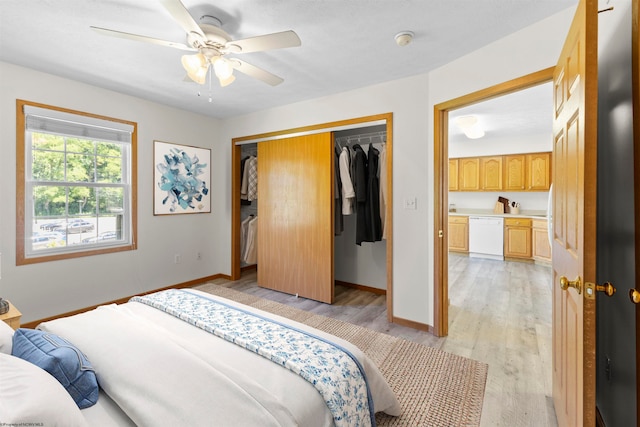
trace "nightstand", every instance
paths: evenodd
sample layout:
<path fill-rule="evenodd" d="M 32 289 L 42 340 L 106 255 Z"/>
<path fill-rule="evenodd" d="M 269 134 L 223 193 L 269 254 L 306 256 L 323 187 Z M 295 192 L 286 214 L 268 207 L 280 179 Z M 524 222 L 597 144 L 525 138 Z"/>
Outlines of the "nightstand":
<path fill-rule="evenodd" d="M 10 307 L 8 312 L 0 315 L 0 321 L 4 321 L 6 323 L 15 330 L 19 328 L 20 326 L 21 312 L 14 306 L 9 302 L 9 307 Z"/>

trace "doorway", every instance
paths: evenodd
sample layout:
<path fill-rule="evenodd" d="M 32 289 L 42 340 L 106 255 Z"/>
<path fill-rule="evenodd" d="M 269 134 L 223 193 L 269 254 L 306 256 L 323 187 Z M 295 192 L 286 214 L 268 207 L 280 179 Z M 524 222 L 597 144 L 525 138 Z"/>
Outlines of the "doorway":
<path fill-rule="evenodd" d="M 530 222 L 547 222 L 548 191 L 507 190 L 503 183 L 488 191 L 486 181 L 480 190 L 460 190 L 465 184 L 451 185 L 449 181 L 460 176 L 461 170 L 451 172 L 449 159 L 458 159 L 458 166 L 466 159 L 474 158 L 490 162 L 498 158 L 498 169 L 508 159 L 527 153 L 552 151 L 553 132 L 550 112 L 553 92 L 550 76 L 543 71 L 483 92 L 479 96 L 460 100 L 443 108 L 441 150 L 443 169 L 438 174 L 443 181 L 441 191 L 447 195 L 443 205 L 443 238 L 441 255 L 448 260 L 442 266 L 444 281 L 437 277 L 434 283 L 442 283 L 443 309 L 447 312 L 440 329 L 446 328 L 447 342 L 443 349 L 484 361 L 490 365 L 486 399 L 501 410 L 486 414 L 491 423 L 517 424 L 513 407 L 515 401 L 541 425 L 556 425 L 556 414 L 551 399 L 551 329 L 552 313 L 550 253 L 544 266 L 532 261 L 533 253 L 522 255 L 530 259 L 517 261 L 509 257 L 510 251 L 501 251 L 499 255 L 469 254 L 473 247 L 471 240 L 458 245 L 460 229 L 471 239 L 471 216 L 485 214 L 478 218 L 510 220 L 523 218 Z M 534 104 L 536 98 L 543 107 L 539 114 L 545 117 L 544 130 L 536 131 L 532 109 L 520 112 L 529 122 L 514 124 L 514 134 L 502 136 L 490 124 L 496 120 L 518 121 L 503 114 L 508 104 L 519 106 Z M 499 196 L 518 202 L 523 216 L 490 217 Z M 486 135 L 478 139 L 468 138 L 456 124 L 458 117 L 467 118 L 475 114 Z M 527 245 L 531 249 L 533 230 L 529 224 Z M 540 236 L 548 247 L 548 235 L 545 227 Z M 499 247 L 503 250 L 503 238 L 499 236 Z M 540 215 L 536 221 L 525 215 Z M 466 230 L 463 219 L 468 219 Z M 504 401 L 506 393 L 510 399 Z"/>
<path fill-rule="evenodd" d="M 450 112 L 484 101 L 529 88 L 551 81 L 553 74 L 553 68 L 549 68 L 473 93 L 434 106 L 434 153 L 435 163 L 434 167 L 435 195 L 435 203 L 434 222 L 436 239 L 434 243 L 434 332 L 436 336 L 448 336 L 449 318 L 448 310 L 449 300 L 448 290 L 449 282 L 448 230 L 449 214 L 449 121 Z"/>

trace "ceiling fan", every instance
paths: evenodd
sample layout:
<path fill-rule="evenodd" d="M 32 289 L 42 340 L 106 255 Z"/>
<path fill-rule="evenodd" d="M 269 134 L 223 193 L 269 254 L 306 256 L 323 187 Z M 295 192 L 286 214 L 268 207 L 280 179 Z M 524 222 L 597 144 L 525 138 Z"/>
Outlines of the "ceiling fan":
<path fill-rule="evenodd" d="M 160 0 L 160 2 L 187 33 L 187 44 L 178 43 L 94 26 L 89 27 L 98 32 L 111 36 L 176 48 L 197 53 L 183 56 L 181 61 L 190 79 L 200 84 L 204 84 L 208 73 L 211 66 L 222 87 L 229 85 L 236 79 L 233 73 L 234 69 L 273 86 L 277 85 L 283 82 L 282 78 L 267 71 L 236 58 L 228 58 L 224 55 L 257 52 L 276 49 L 300 46 L 301 42 L 297 34 L 291 30 L 238 40 L 234 40 L 221 28 L 222 24 L 217 18 L 207 15 L 201 17 L 200 25 L 195 21 L 180 0 Z"/>

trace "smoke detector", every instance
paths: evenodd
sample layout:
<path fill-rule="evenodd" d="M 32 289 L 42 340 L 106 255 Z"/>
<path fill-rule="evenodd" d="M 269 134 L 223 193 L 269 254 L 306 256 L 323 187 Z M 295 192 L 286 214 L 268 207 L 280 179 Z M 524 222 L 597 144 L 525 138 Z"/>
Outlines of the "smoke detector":
<path fill-rule="evenodd" d="M 405 46 L 409 44 L 412 40 L 414 35 L 414 33 L 410 31 L 405 31 L 399 33 L 395 35 L 395 40 L 397 45 L 400 46 Z"/>

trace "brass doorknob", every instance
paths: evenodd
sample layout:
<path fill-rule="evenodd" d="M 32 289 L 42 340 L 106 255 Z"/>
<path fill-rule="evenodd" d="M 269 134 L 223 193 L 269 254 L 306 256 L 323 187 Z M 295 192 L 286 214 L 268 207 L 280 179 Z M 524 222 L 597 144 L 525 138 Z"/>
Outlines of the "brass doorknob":
<path fill-rule="evenodd" d="M 634 289 L 630 289 L 629 294 L 630 300 L 631 298 L 632 303 L 637 304 L 639 304 L 640 302 L 640 293 L 638 290 Z"/>
<path fill-rule="evenodd" d="M 566 276 L 561 276 L 560 279 L 560 283 L 561 289 L 566 291 L 570 287 L 571 287 L 575 288 L 579 295 L 580 293 L 581 295 L 582 287 L 580 275 L 573 281 L 568 280 Z"/>
<path fill-rule="evenodd" d="M 605 282 L 604 285 L 596 285 L 596 291 L 600 292 L 604 292 L 606 295 L 610 297 L 614 295 L 616 291 L 616 288 L 609 282 Z"/>

